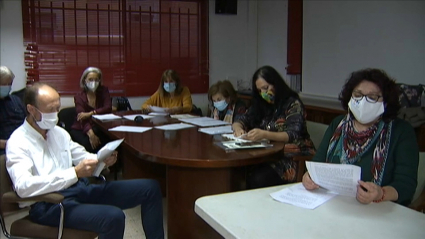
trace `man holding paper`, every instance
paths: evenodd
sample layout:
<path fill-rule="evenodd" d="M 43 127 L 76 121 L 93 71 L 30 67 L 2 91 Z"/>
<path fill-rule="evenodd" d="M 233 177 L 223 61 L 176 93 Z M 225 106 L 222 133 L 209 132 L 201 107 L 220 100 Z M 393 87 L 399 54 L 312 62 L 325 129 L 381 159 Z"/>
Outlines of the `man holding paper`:
<path fill-rule="evenodd" d="M 15 190 L 19 196 L 24 198 L 52 192 L 60 193 L 65 197 L 63 204 L 65 210 L 64 227 L 97 232 L 100 238 L 108 238 L 112 239 L 123 238 L 125 223 L 125 216 L 122 210 L 141 205 L 143 226 L 147 238 L 164 238 L 162 212 L 162 198 L 159 186 L 156 181 L 143 179 L 107 182 L 102 184 L 90 185 L 86 177 L 93 175 L 94 171 L 98 166 L 98 159 L 108 166 L 114 165 L 117 158 L 117 152 L 112 150 L 104 156 L 98 158 L 96 154 L 89 153 L 80 145 L 72 141 L 68 133 L 56 125 L 58 120 L 57 116 L 60 106 L 60 98 L 56 90 L 45 84 L 37 83 L 27 89 L 25 97 L 25 105 L 27 112 L 26 121 L 11 135 L 6 151 L 6 165 Z M 43 202 L 33 204 L 29 203 L 20 206 L 31 206 L 29 213 L 31 220 L 40 224 L 52 226 L 58 226 L 60 209 L 57 205 Z"/>

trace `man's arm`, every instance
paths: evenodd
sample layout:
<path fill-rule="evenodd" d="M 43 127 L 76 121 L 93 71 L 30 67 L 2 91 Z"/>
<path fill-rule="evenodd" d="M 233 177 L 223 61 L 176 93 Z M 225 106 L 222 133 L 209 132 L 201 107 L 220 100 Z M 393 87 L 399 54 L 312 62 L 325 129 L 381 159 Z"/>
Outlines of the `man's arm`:
<path fill-rule="evenodd" d="M 72 167 L 63 170 L 59 170 L 51 174 L 42 176 L 34 175 L 34 165 L 31 153 L 23 146 L 17 142 L 9 142 L 6 151 L 6 166 L 13 184 L 16 192 L 19 196 L 24 198 L 43 194 L 61 190 L 70 186 L 78 181 L 75 169 Z"/>

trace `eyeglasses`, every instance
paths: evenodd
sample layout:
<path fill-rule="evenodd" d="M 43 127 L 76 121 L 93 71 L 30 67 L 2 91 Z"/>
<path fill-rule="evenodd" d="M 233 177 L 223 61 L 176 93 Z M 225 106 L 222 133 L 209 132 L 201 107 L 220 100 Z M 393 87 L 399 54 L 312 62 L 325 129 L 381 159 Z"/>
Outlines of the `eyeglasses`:
<path fill-rule="evenodd" d="M 379 99 L 383 97 L 382 96 L 376 95 L 365 95 L 357 91 L 353 91 L 352 96 L 353 99 L 357 101 L 359 101 L 363 99 L 363 97 L 366 97 L 366 101 L 371 102 L 369 103 L 374 103 L 378 102 Z"/>

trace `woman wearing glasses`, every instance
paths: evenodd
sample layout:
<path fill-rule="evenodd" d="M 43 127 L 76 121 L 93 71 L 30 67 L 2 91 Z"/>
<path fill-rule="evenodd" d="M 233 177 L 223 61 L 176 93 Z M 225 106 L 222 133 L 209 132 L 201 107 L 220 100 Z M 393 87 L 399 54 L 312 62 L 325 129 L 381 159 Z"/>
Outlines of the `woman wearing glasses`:
<path fill-rule="evenodd" d="M 357 200 L 362 203 L 367 204 L 372 202 L 393 201 L 403 205 L 408 205 L 411 201 L 417 185 L 418 147 L 413 129 L 407 122 L 397 118 L 397 113 L 399 109 L 398 88 L 394 80 L 390 79 L 384 71 L 377 69 L 365 69 L 352 73 L 343 88 L 339 98 L 344 109 L 349 111 L 347 115 L 340 116 L 333 120 L 326 132 L 314 158 L 313 161 L 357 165 L 361 167 L 361 179 L 358 183 L 357 190 Z M 303 184 L 306 189 L 312 190 L 319 187 L 311 179 L 307 171 L 303 177 Z"/>
<path fill-rule="evenodd" d="M 101 70 L 95 67 L 88 67 L 83 73 L 80 79 L 80 86 L 82 91 L 75 96 L 74 95 L 74 100 L 77 114 L 73 125 L 70 134 L 73 140 L 84 146 L 87 151 L 95 153 L 105 144 L 109 141 L 109 137 L 99 129 L 98 130 L 92 120 L 92 115 L 99 114 L 104 114 L 111 113 L 112 107 L 111 99 L 108 88 L 102 85 L 102 74 Z"/>

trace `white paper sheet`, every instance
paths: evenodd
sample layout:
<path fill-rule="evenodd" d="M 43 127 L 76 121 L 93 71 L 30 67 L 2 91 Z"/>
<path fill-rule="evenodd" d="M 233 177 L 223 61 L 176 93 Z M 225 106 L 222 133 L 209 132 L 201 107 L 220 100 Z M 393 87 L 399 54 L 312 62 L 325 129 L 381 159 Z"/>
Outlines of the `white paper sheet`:
<path fill-rule="evenodd" d="M 324 188 L 342 195 L 356 197 L 358 181 L 360 180 L 361 174 L 361 169 L 359 166 L 347 164 L 341 164 L 319 163 L 318 162 L 306 161 L 306 166 L 308 170 L 310 176 L 313 181 L 320 186 Z"/>
<path fill-rule="evenodd" d="M 193 125 L 181 123 L 176 123 L 178 124 L 170 124 L 159 126 L 155 126 L 156 129 L 167 130 L 177 130 L 181 129 L 194 127 Z"/>
<path fill-rule="evenodd" d="M 127 132 L 142 133 L 151 129 L 153 128 L 151 127 L 133 126 L 129 126 L 121 125 L 123 126 L 119 126 L 112 128 L 110 128 L 109 131 L 114 131 Z"/>
<path fill-rule="evenodd" d="M 287 203 L 296 206 L 308 209 L 314 209 L 319 206 L 326 202 L 337 195 L 321 188 L 312 191 L 306 190 L 302 184 L 299 183 L 295 185 L 270 194 L 272 198 L 280 202 Z"/>
<path fill-rule="evenodd" d="M 171 118 L 181 119 L 194 118 L 199 118 L 199 116 L 192 115 L 188 114 L 173 114 L 175 115 L 170 115 Z"/>
<path fill-rule="evenodd" d="M 192 118 L 184 119 L 180 119 L 180 121 L 187 123 L 193 124 L 202 127 L 206 127 L 222 125 L 231 124 L 229 123 L 224 121 L 218 120 L 212 119 L 214 118 L 204 117 L 199 117 L 197 118 Z"/>
<path fill-rule="evenodd" d="M 170 113 L 158 112 L 152 112 L 148 114 L 150 115 L 148 116 L 168 116 L 169 114 Z"/>
<path fill-rule="evenodd" d="M 98 163 L 96 169 L 94 170 L 93 175 L 94 176 L 98 177 L 105 166 L 105 164 L 103 161 L 111 155 L 113 151 L 115 151 L 118 147 L 124 140 L 125 139 L 117 139 L 119 140 L 112 141 L 108 143 L 102 148 L 98 151 L 97 155 Z"/>
<path fill-rule="evenodd" d="M 149 106 L 152 111 L 153 112 L 166 113 L 168 109 L 168 108 L 159 107 L 155 106 Z"/>
<path fill-rule="evenodd" d="M 105 114 L 101 115 L 93 115 L 92 117 L 102 121 L 109 120 L 121 119 L 121 117 L 113 114 Z"/>
<path fill-rule="evenodd" d="M 124 115 L 123 118 L 133 121 L 134 121 L 135 117 L 137 116 L 141 116 L 145 119 L 149 119 L 155 117 L 155 116 L 148 115 L 142 114 L 134 114 L 130 115 Z"/>
<path fill-rule="evenodd" d="M 211 135 L 220 134 L 231 133 L 233 132 L 231 126 L 229 125 L 227 126 L 210 127 L 206 128 L 201 128 L 197 131 Z"/>
<path fill-rule="evenodd" d="M 228 133 L 230 134 L 223 134 L 222 137 L 224 137 L 224 138 L 238 142 L 251 142 L 251 140 L 243 139 L 243 137 L 244 135 L 236 137 L 233 133 Z"/>

